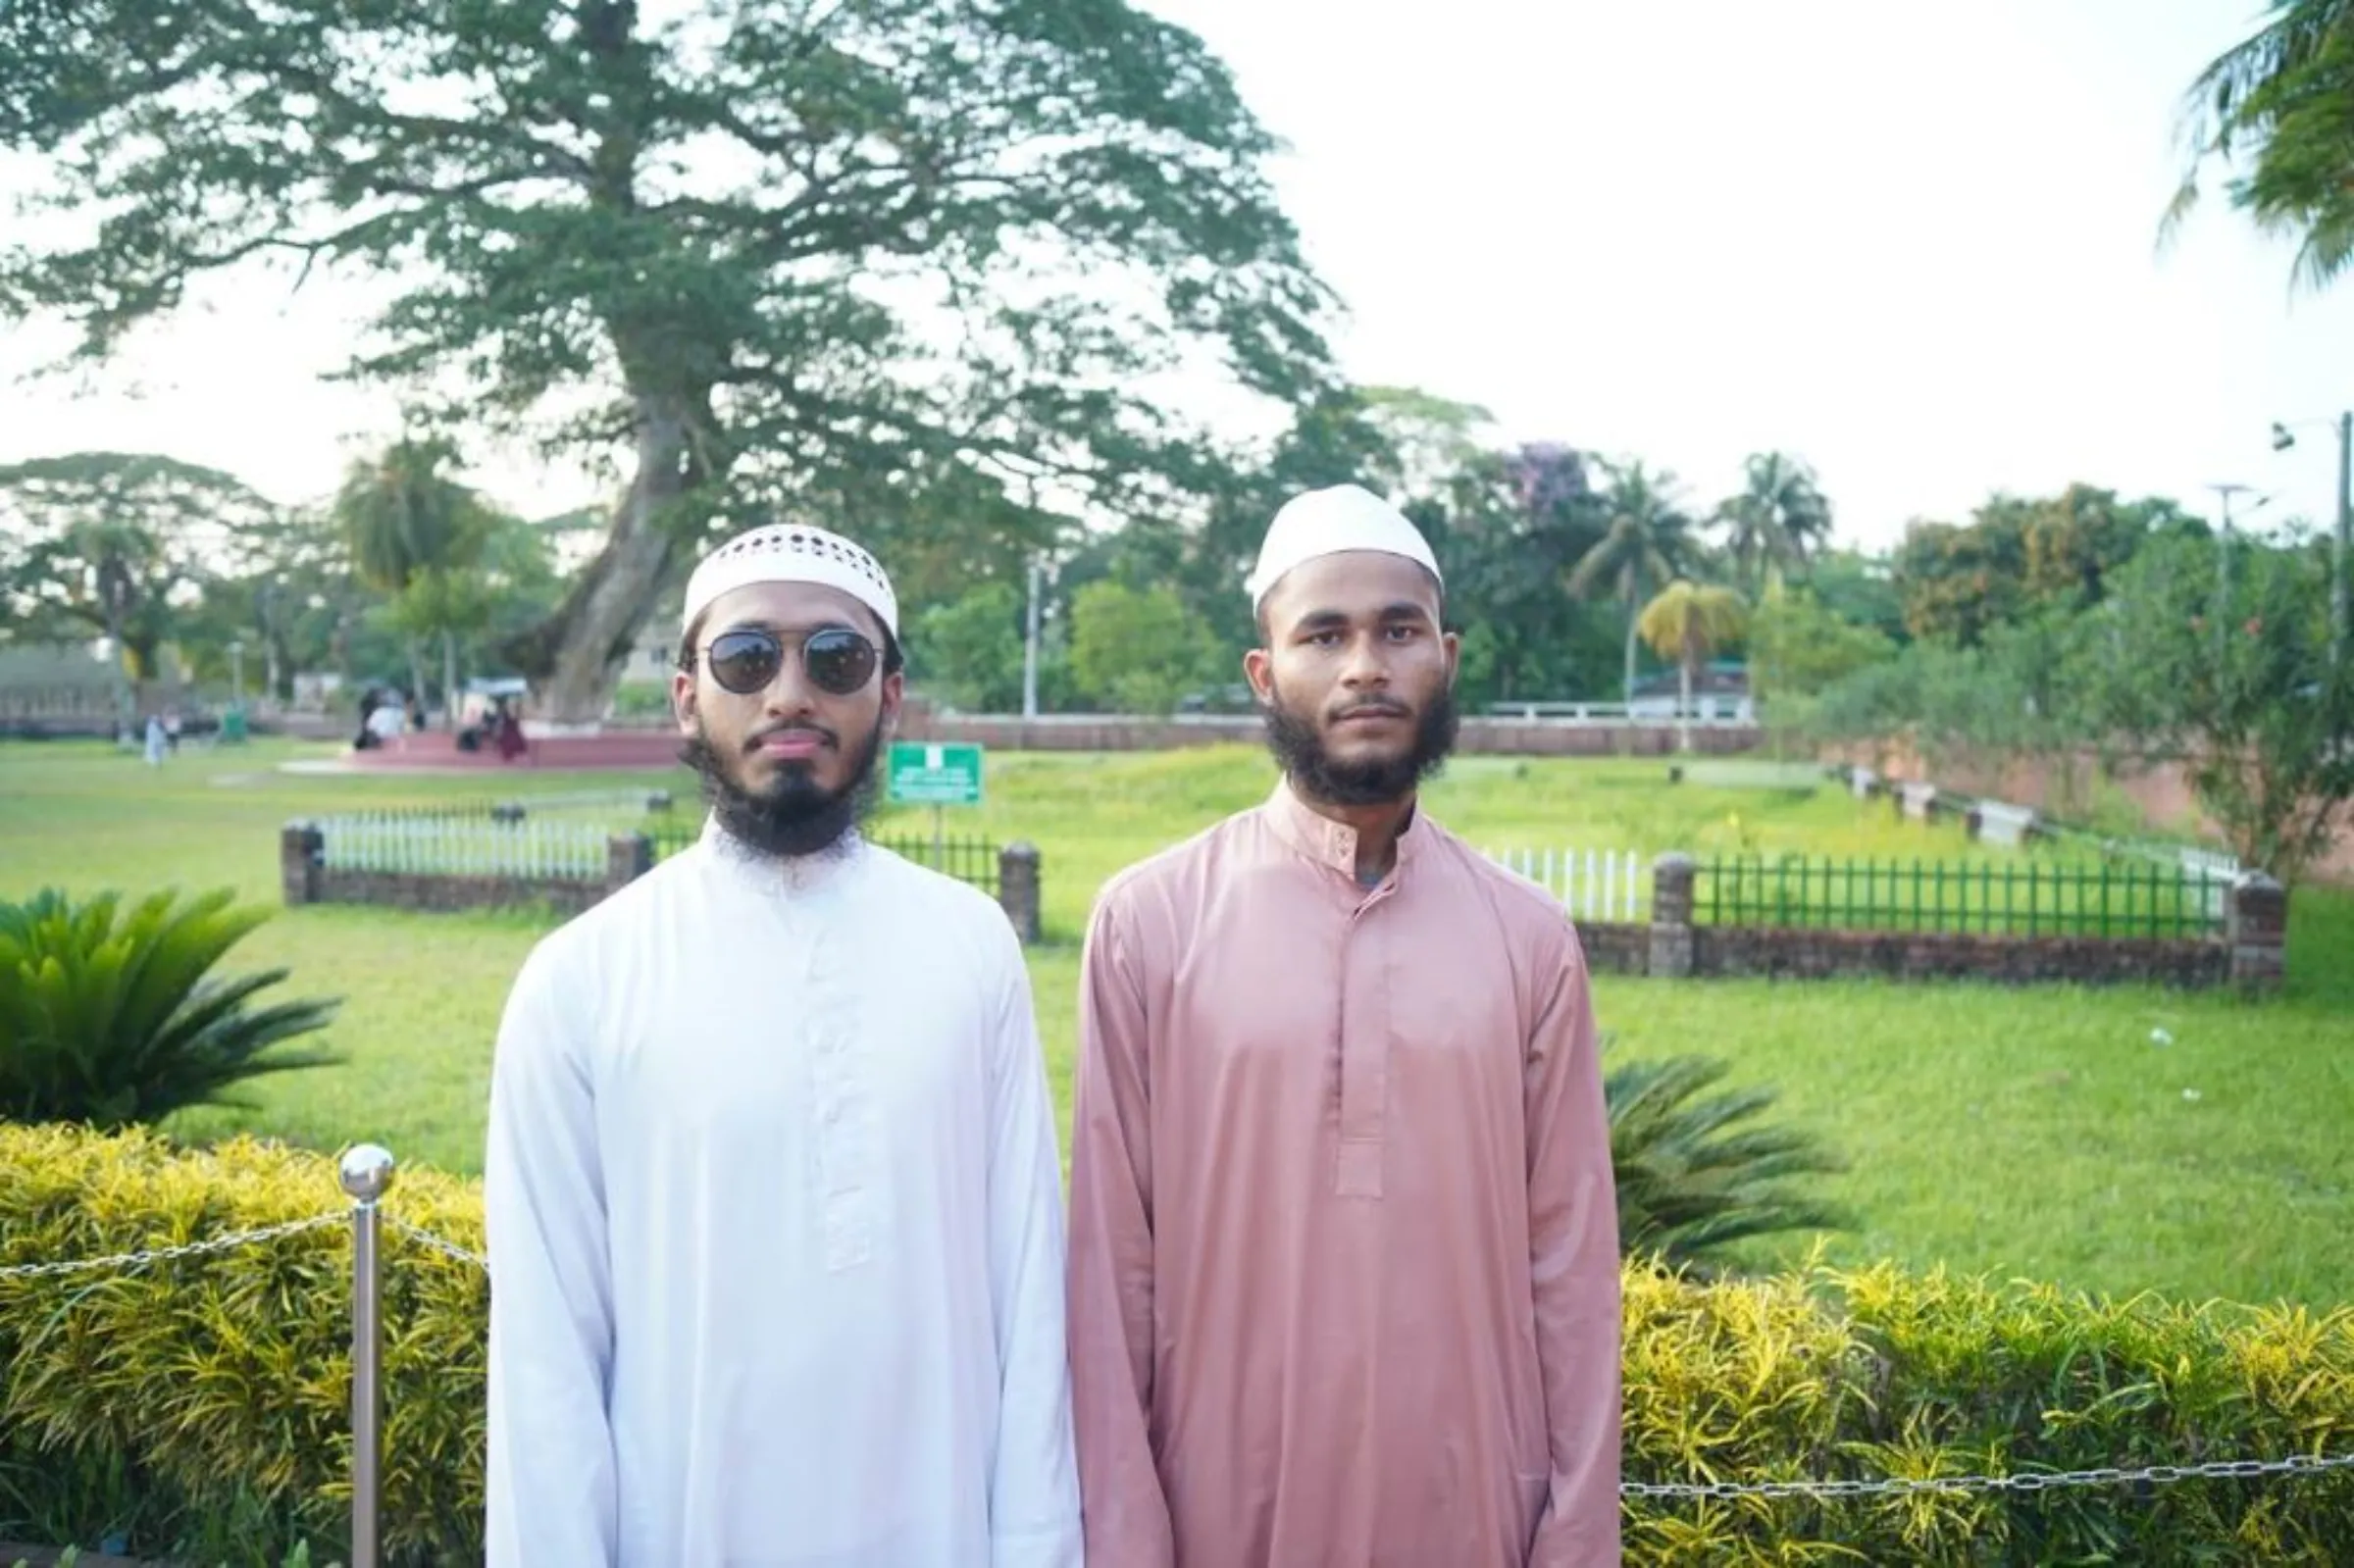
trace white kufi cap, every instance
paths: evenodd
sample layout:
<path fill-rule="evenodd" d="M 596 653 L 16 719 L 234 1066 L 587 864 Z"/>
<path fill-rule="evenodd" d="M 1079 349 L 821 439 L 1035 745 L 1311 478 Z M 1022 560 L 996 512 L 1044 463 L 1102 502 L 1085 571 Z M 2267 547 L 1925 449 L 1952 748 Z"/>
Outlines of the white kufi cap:
<path fill-rule="evenodd" d="M 1442 581 L 1435 556 L 1420 531 L 1399 509 L 1358 485 L 1345 484 L 1302 493 L 1281 508 L 1270 524 L 1256 565 L 1245 584 L 1255 608 L 1283 576 L 1312 558 L 1348 551 L 1372 551 L 1393 554 L 1414 561 Z"/>
<path fill-rule="evenodd" d="M 754 583 L 788 582 L 819 583 L 843 590 L 871 609 L 895 638 L 897 634 L 897 603 L 890 581 L 873 555 L 855 543 L 824 530 L 797 524 L 775 524 L 751 530 L 721 544 L 698 564 L 688 584 L 681 624 L 683 633 L 711 603 L 731 590 Z"/>

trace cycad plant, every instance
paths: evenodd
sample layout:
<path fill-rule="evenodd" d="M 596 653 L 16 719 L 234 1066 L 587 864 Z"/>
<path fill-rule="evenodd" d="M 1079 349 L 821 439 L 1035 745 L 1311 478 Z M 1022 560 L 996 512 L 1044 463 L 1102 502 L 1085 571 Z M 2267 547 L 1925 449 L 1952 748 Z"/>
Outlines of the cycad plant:
<path fill-rule="evenodd" d="M 1789 1179 L 1845 1170 L 1846 1162 L 1808 1132 L 1776 1126 L 1740 1126 L 1773 1103 L 1776 1091 L 1766 1087 L 1706 1092 L 1725 1075 L 1728 1064 L 1713 1057 L 1683 1056 L 1622 1063 L 1605 1073 L 1605 1086 L 1622 1254 L 1651 1256 L 1705 1277 L 1722 1271 L 1721 1252 L 1735 1242 L 1774 1233 L 1846 1228 L 1851 1223 L 1845 1211 L 1800 1190 Z"/>
<path fill-rule="evenodd" d="M 127 908 L 112 891 L 77 905 L 62 891 L 47 889 L 23 904 L 0 903 L 0 1120 L 83 1122 L 107 1130 L 155 1121 L 187 1105 L 236 1102 L 225 1090 L 259 1074 L 324 1065 L 338 1059 L 329 1051 L 273 1049 L 326 1026 L 339 1005 L 328 999 L 257 1003 L 258 994 L 287 978 L 283 968 L 228 979 L 211 973 L 226 952 L 269 917 L 260 907 L 232 907 L 231 893 L 221 889 L 183 902 L 176 892 L 156 893 Z"/>

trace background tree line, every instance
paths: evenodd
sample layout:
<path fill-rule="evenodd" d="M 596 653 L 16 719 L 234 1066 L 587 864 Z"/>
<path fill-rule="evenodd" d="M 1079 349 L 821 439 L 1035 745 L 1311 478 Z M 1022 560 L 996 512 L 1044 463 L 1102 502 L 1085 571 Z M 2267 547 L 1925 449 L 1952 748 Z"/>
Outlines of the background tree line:
<path fill-rule="evenodd" d="M 2269 536 L 2223 535 L 2165 498 L 2124 502 L 2112 492 L 2077 484 L 2051 499 L 1991 498 L 1968 524 L 1914 523 L 1889 560 L 1886 583 L 1902 618 L 1898 628 L 1840 613 L 1803 590 L 1767 606 L 1755 650 L 1771 725 L 1786 741 L 1912 745 L 1934 773 L 2030 762 L 2054 781 L 2062 818 L 2096 819 L 2100 780 L 2158 762 L 2176 762 L 2243 863 L 2295 882 L 2342 830 L 2354 792 L 2354 659 L 2330 628 L 2331 551 L 2327 537 L 2297 522 Z"/>

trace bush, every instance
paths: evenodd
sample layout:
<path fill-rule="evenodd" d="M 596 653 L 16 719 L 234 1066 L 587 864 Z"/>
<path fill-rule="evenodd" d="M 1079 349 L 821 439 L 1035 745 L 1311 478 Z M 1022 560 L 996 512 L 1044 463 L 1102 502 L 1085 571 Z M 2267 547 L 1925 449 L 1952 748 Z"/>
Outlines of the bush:
<path fill-rule="evenodd" d="M 1625 1272 L 1625 1478 L 1636 1483 L 1962 1476 L 2343 1452 L 2354 1449 L 2354 1313 L 2088 1299 L 2043 1287 L 1812 1266 L 1789 1278 L 1710 1285 L 1636 1262 Z M 0 1281 L 0 1532 L 87 1541 L 121 1530 L 133 1547 L 267 1568 L 305 1539 L 316 1561 L 341 1554 L 347 1451 L 347 1241 L 333 1226 L 278 1242 L 124 1273 Z M 1632 1501 L 1625 1520 L 1630 1563 L 2333 1563 L 2354 1534 L 2354 1473 L 1827 1501 Z M 99 1255 L 339 1209 L 331 1161 L 240 1140 L 204 1154 L 175 1154 L 149 1134 L 0 1128 L 0 1265 Z M 481 1561 L 486 1285 L 480 1271 L 387 1232 L 387 1563 Z M 404 1173 L 389 1209 L 471 1249 L 481 1246 L 479 1194 L 469 1183 Z"/>
<path fill-rule="evenodd" d="M 326 1026 L 337 1004 L 314 999 L 254 1007 L 257 994 L 286 978 L 282 969 L 226 981 L 209 975 L 228 950 L 269 917 L 258 907 L 234 908 L 226 889 L 179 904 L 174 892 L 152 894 L 124 913 L 118 894 L 104 893 L 76 908 L 62 892 L 46 889 L 26 904 L 0 904 L 0 1120 L 88 1122 L 106 1130 L 155 1120 L 193 1103 L 232 1103 L 223 1090 L 255 1075 L 321 1065 L 335 1059 L 326 1052 L 274 1052 L 273 1047 Z"/>
<path fill-rule="evenodd" d="M 278 1240 L 124 1271 L 0 1280 L 0 1537 L 89 1543 L 122 1535 L 131 1553 L 274 1568 L 301 1542 L 319 1563 L 342 1558 L 348 1542 L 349 1227 L 333 1223 Z M 74 1127 L 0 1127 L 0 1266 L 99 1257 L 346 1211 L 332 1159 L 239 1138 L 203 1152 L 179 1152 L 145 1129 L 108 1136 Z M 419 1244 L 385 1226 L 385 1563 L 481 1562 L 487 1279 L 476 1267 Z M 478 1252 L 483 1244 L 479 1192 L 473 1186 L 428 1172 L 399 1173 L 385 1211 Z"/>

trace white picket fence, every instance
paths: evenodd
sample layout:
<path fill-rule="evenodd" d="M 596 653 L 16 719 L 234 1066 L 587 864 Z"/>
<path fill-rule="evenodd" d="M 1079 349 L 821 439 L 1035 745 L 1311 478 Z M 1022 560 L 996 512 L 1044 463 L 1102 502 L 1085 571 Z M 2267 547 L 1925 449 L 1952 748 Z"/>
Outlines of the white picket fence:
<path fill-rule="evenodd" d="M 514 822 L 478 817 L 364 816 L 331 818 L 321 823 L 323 863 L 330 869 L 392 874 L 595 881 L 607 875 L 611 828 L 601 823 L 528 817 Z"/>
<path fill-rule="evenodd" d="M 1647 919 L 1651 898 L 1651 868 L 1649 858 L 1637 852 L 1612 849 L 1517 848 L 1482 851 L 1490 861 L 1540 885 L 1577 919 L 1608 922 L 1639 922 Z"/>

